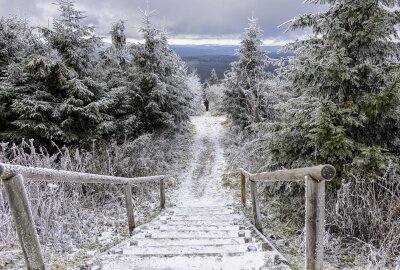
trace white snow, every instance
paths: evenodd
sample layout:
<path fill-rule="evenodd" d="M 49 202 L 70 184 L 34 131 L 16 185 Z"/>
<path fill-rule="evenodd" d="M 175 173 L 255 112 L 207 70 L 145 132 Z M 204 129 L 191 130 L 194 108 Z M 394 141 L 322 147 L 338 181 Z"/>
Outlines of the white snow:
<path fill-rule="evenodd" d="M 192 117 L 190 122 L 196 127 L 196 134 L 194 140 L 192 159 L 189 170 L 185 176 L 180 188 L 172 197 L 176 201 L 172 202 L 179 206 L 189 207 L 193 206 L 197 207 L 208 206 L 226 206 L 234 203 L 233 194 L 223 187 L 222 179 L 226 164 L 221 140 L 223 139 L 224 131 L 222 124 L 226 119 L 225 117 L 212 117 L 209 111 L 204 114 L 205 115 Z"/>

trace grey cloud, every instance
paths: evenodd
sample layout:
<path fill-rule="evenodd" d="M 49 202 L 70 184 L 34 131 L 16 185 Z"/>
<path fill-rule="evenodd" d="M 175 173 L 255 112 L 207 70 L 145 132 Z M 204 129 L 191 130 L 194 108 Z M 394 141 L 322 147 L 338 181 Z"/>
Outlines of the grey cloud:
<path fill-rule="evenodd" d="M 313 13 L 324 9 L 324 6 L 304 5 L 302 0 L 176 0 L 150 0 L 151 8 L 158 10 L 158 16 L 154 18 L 154 24 L 161 26 L 164 22 L 171 37 L 224 38 L 239 38 L 247 24 L 247 18 L 251 16 L 253 12 L 259 19 L 260 26 L 264 31 L 264 39 L 288 39 L 300 34 L 296 33 L 283 34 L 283 29 L 278 29 L 277 26 L 295 16 L 306 13 Z M 86 11 L 85 23 L 94 25 L 101 36 L 107 36 L 112 23 L 120 19 L 127 20 L 127 37 L 139 38 L 137 28 L 141 21 L 141 15 L 138 7 L 146 8 L 146 0 L 110 0 L 106 1 L 92 0 L 77 0 L 75 5 L 78 9 Z M 0 0 L 0 16 L 5 16 L 11 13 L 15 14 L 24 15 L 34 24 L 46 24 L 49 19 L 57 16 L 57 7 L 51 4 L 56 0 Z"/>

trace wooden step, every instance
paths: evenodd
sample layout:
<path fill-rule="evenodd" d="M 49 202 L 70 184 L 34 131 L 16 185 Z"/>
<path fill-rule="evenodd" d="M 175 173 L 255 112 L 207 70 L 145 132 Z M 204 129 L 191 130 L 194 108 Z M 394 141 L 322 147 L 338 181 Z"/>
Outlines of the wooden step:
<path fill-rule="evenodd" d="M 140 246 L 136 247 L 134 246 L 123 248 L 122 252 L 125 255 L 152 256 L 159 255 L 169 256 L 184 255 L 190 256 L 191 255 L 201 255 L 208 256 L 213 255 L 239 254 L 243 254 L 248 251 L 251 244 L 244 244 L 222 245 L 210 244 L 208 245 L 192 245 L 188 246 L 186 245 L 147 247 L 149 246 Z M 260 249 L 254 246 L 253 250 L 254 249 Z"/>
<path fill-rule="evenodd" d="M 223 245 L 244 244 L 246 240 L 242 237 L 238 237 L 234 238 L 233 237 L 227 238 L 190 238 L 186 239 L 180 238 L 138 238 L 134 237 L 125 245 L 128 246 L 136 245 L 139 246 L 169 246 L 192 245 Z"/>
<path fill-rule="evenodd" d="M 157 221 L 152 223 L 152 225 L 159 225 L 184 226 L 191 226 L 195 225 L 208 226 L 223 226 L 236 225 L 240 225 L 245 223 L 244 221 L 234 220 L 184 220 L 166 220 L 162 221 Z"/>
<path fill-rule="evenodd" d="M 274 255 L 264 252 L 247 252 L 247 253 L 228 256 L 222 256 L 218 255 L 212 256 L 204 256 L 200 255 L 194 256 L 181 255 L 170 257 L 159 256 L 149 257 L 126 255 L 114 255 L 110 257 L 104 257 L 101 263 L 101 270 L 108 270 L 122 269 L 126 270 L 168 270 L 166 269 L 175 270 L 205 270 L 218 270 L 222 269 L 237 270 L 241 269 L 250 270 L 258 270 L 265 265 L 266 269 L 290 269 L 285 267 L 277 268 L 269 258 L 274 257 Z"/>
<path fill-rule="evenodd" d="M 139 237 L 145 238 L 147 235 L 147 238 L 221 238 L 240 237 L 240 231 L 203 231 L 199 230 L 191 231 L 175 231 L 161 232 L 157 230 L 153 231 L 149 230 L 151 231 L 141 232 L 134 236 Z M 252 231 L 248 230 L 242 230 L 246 234 L 243 236 L 251 236 Z"/>
<path fill-rule="evenodd" d="M 244 218 L 240 215 L 236 214 L 231 214 L 227 215 L 177 215 L 165 216 L 161 216 L 159 220 L 187 221 L 191 221 L 192 220 L 197 221 L 201 221 L 205 220 L 210 221 L 229 221 L 238 220 Z"/>
<path fill-rule="evenodd" d="M 191 231 L 198 230 L 207 230 L 209 231 L 214 230 L 218 231 L 219 230 L 239 230 L 248 229 L 248 227 L 246 226 L 232 225 L 210 225 L 206 226 L 202 225 L 157 225 L 155 226 L 151 226 L 149 227 L 153 229 L 157 228 L 161 231 L 178 230 L 193 230 Z"/>

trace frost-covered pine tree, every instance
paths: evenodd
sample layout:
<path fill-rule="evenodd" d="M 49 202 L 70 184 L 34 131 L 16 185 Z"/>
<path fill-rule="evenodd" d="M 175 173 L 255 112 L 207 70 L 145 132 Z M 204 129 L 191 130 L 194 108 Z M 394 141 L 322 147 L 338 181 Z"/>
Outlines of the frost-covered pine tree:
<path fill-rule="evenodd" d="M 231 64 L 231 70 L 225 74 L 224 84 L 225 88 L 224 109 L 235 124 L 245 127 L 253 123 L 258 123 L 262 121 L 262 115 L 261 111 L 262 103 L 262 99 L 260 94 L 263 88 L 264 81 L 268 76 L 265 70 L 267 63 L 267 57 L 266 53 L 260 46 L 262 45 L 261 36 L 262 32 L 257 23 L 257 19 L 253 17 L 249 19 L 249 26 L 245 30 L 244 37 L 236 54 L 239 58 L 239 60 Z"/>
<path fill-rule="evenodd" d="M 219 83 L 219 79 L 217 74 L 214 68 L 213 68 L 211 72 L 210 76 L 207 80 L 205 84 L 206 87 L 209 87 L 215 85 Z"/>
<path fill-rule="evenodd" d="M 27 61 L 27 57 L 34 52 L 43 53 L 46 47 L 40 42 L 39 38 L 33 31 L 26 20 L 22 20 L 15 16 L 0 18 L 0 140 L 12 140 L 20 136 L 20 132 L 14 122 L 17 118 L 17 114 L 13 110 L 13 102 L 19 95 L 18 91 L 14 88 L 20 86 L 26 83 L 27 79 L 23 71 L 23 66 Z"/>
<path fill-rule="evenodd" d="M 140 29 L 144 39 L 144 44 L 137 44 L 131 48 L 132 60 L 131 77 L 133 82 L 130 96 L 133 113 L 137 117 L 136 126 L 140 132 L 149 132 L 162 129 L 173 129 L 178 130 L 185 126 L 189 118 L 191 99 L 191 95 L 186 86 L 187 73 L 186 68 L 183 62 L 168 46 L 167 37 L 165 33 L 152 25 L 151 18 L 156 12 L 148 9 L 143 12 L 144 16 L 143 25 Z"/>
<path fill-rule="evenodd" d="M 399 12 L 393 8 L 398 7 L 399 2 L 392 0 L 338 0 L 322 1 L 308 0 L 310 4 L 326 3 L 330 5 L 328 11 L 322 13 L 310 14 L 295 18 L 287 23 L 290 30 L 311 27 L 315 35 L 305 40 L 299 40 L 287 46 L 287 50 L 297 51 L 297 56 L 292 59 L 289 65 L 281 70 L 280 74 L 288 80 L 293 96 L 286 105 L 286 120 L 277 131 L 272 148 L 276 164 L 295 167 L 309 164 L 330 163 L 337 165 L 352 165 L 351 167 L 365 173 L 369 171 L 379 171 L 385 156 L 400 155 L 400 104 L 398 64 L 400 59 L 400 44 L 396 41 L 399 37 L 396 28 L 400 21 Z"/>
<path fill-rule="evenodd" d="M 82 142 L 87 142 L 88 139 L 107 132 L 110 127 L 102 123 L 108 115 L 103 113 L 107 106 L 105 102 L 100 102 L 104 95 L 105 89 L 104 84 L 98 82 L 93 79 L 93 54 L 98 47 L 102 45 L 101 39 L 94 34 L 94 28 L 90 26 L 82 25 L 81 22 L 85 17 L 83 12 L 75 9 L 74 2 L 67 0 L 60 0 L 56 3 L 60 12 L 60 17 L 54 20 L 53 29 L 42 28 L 42 30 L 46 41 L 61 59 L 59 65 L 64 68 L 59 70 L 63 72 L 64 81 L 59 81 L 59 85 L 60 89 L 59 93 L 60 103 L 58 107 L 59 113 L 59 124 L 62 131 L 58 136 L 63 142 L 71 143 Z"/>
<path fill-rule="evenodd" d="M 97 137 L 108 132 L 109 126 L 103 124 L 109 117 L 104 111 L 108 104 L 102 98 L 105 94 L 104 84 L 97 82 L 91 78 L 93 73 L 92 54 L 100 43 L 100 39 L 93 34 L 94 28 L 80 25 L 80 21 L 84 18 L 83 13 L 74 9 L 73 2 L 60 0 L 57 4 L 61 13 L 60 18 L 55 20 L 52 29 L 42 28 L 47 47 L 46 51 L 36 51 L 28 56 L 24 60 L 13 66 L 7 80 L 11 91 L 15 94 L 10 107 L 15 118 L 12 124 L 15 128 L 13 140 L 24 138 L 35 138 L 41 143 L 48 143 L 52 141 L 61 144 L 87 143 L 89 138 Z"/>
<path fill-rule="evenodd" d="M 110 33 L 112 42 L 111 46 L 100 52 L 100 60 L 95 67 L 95 76 L 98 81 L 104 81 L 107 86 L 106 89 L 106 94 L 101 98 L 100 102 L 107 105 L 105 107 L 108 118 L 100 124 L 107 128 L 107 133 L 102 135 L 111 136 L 118 141 L 125 141 L 127 134 L 127 129 L 135 126 L 136 119 L 130 111 L 129 90 L 130 83 L 128 82 L 129 66 L 129 61 L 127 58 L 127 51 L 125 31 L 125 22 L 121 20 L 113 24 Z"/>

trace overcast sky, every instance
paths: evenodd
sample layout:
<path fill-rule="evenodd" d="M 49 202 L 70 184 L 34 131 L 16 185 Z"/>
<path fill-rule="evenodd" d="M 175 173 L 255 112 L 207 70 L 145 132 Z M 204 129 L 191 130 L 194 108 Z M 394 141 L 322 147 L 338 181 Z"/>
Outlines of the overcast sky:
<path fill-rule="evenodd" d="M 264 31 L 263 38 L 267 44 L 281 44 L 307 34 L 307 32 L 285 33 L 283 28 L 278 28 L 278 26 L 296 16 L 306 13 L 313 13 L 325 10 L 326 6 L 302 4 L 303 0 L 150 0 L 150 8 L 158 10 L 158 16 L 154 18 L 154 24 L 160 26 L 164 25 L 170 34 L 170 43 L 177 44 L 236 44 L 247 24 L 247 19 L 254 13 L 259 19 L 260 26 Z M 107 40 L 112 23 L 120 19 L 126 20 L 126 34 L 132 41 L 140 38 L 137 28 L 141 21 L 141 14 L 139 8 L 146 9 L 146 0 L 75 0 L 76 9 L 86 11 L 86 18 L 83 23 L 90 24 L 96 27 L 96 33 Z M 48 22 L 52 23 L 53 18 L 58 16 L 57 6 L 51 4 L 56 0 L 0 0 L 0 16 L 6 16 L 14 14 L 25 17 L 34 25 L 47 26 Z"/>

